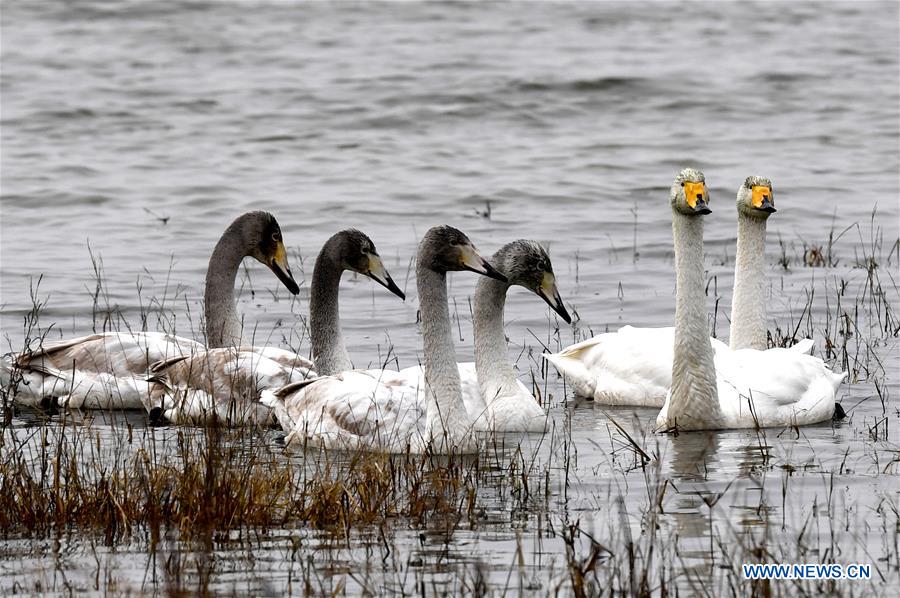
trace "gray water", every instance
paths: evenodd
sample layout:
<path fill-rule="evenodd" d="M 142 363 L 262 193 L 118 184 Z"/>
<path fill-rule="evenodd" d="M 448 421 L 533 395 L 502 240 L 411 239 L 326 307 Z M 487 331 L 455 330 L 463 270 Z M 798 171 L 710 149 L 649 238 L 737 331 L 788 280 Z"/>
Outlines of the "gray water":
<path fill-rule="evenodd" d="M 660 473 L 672 482 L 662 529 L 690 544 L 674 572 L 685 590 L 690 569 L 720 551 L 709 547 L 710 510 L 694 493 L 728 490 L 711 517 L 723 530 L 761 530 L 788 545 L 811 518 L 820 519 L 830 476 L 853 525 L 879 514 L 882 532 L 855 533 L 848 523 L 839 562 L 879 562 L 881 579 L 840 590 L 858 594 L 897 585 L 898 425 L 900 378 L 897 339 L 860 307 L 850 358 L 827 352 L 825 337 L 837 337 L 835 289 L 850 288 L 844 307 L 867 304 L 865 260 L 872 255 L 892 310 L 899 309 L 897 285 L 900 150 L 897 3 L 653 4 L 516 4 L 46 3 L 5 1 L 2 11 L 2 195 L 0 199 L 0 314 L 4 351 L 21 349 L 35 285 L 49 339 L 130 325 L 199 336 L 202 288 L 208 254 L 229 221 L 246 209 L 269 209 L 281 223 L 296 278 L 308 281 L 316 251 L 334 231 L 352 226 L 369 233 L 408 298 L 404 304 L 367 280 L 347 277 L 340 294 L 345 337 L 356 366 L 382 363 L 389 350 L 402 368 L 421 358 L 411 260 L 419 237 L 431 225 L 449 223 L 465 231 L 486 255 L 512 238 L 534 238 L 549 246 L 563 298 L 578 318 L 572 329 L 555 320 L 541 301 L 521 290 L 511 292 L 507 316 L 511 358 L 549 394 L 555 420 L 569 422 L 579 457 L 567 498 L 554 496 L 550 519 L 575 520 L 600 535 L 628 520 L 635 536 L 643 533 L 640 506 L 649 499 L 644 473 L 622 466 L 607 411 L 589 403 L 562 407 L 566 389 L 553 372 L 542 372 L 539 353 L 623 324 L 662 326 L 672 322 L 674 287 L 668 186 L 683 166 L 705 171 L 714 213 L 705 219 L 711 326 L 727 340 L 736 224 L 734 193 L 748 174 L 772 178 L 779 212 L 769 219 L 770 328 L 792 329 L 798 319 L 834 368 L 862 371 L 839 392 L 850 419 L 795 431 L 732 432 L 645 439 L 659 451 Z M 465 579 L 473 562 L 485 566 L 491 588 L 502 590 L 521 542 L 531 582 L 512 581 L 509 592 L 551 592 L 567 578 L 559 535 L 542 533 L 534 515 L 505 521 L 454 535 L 449 563 L 430 568 L 414 531 L 399 535 L 407 575 L 385 574 L 400 588 Z M 306 352 L 307 283 L 294 299 L 265 268 L 248 260 L 241 281 L 240 307 L 258 340 Z M 62 587 L 37 541 L 1 542 L 3 587 Z M 254 549 L 253 559 L 222 544 L 222 562 L 255 563 L 258 577 L 283 592 L 288 530 Z M 476 277 L 464 273 L 451 277 L 459 359 L 473 359 L 469 303 Z M 102 556 L 135 591 L 154 591 L 139 550 Z M 610 415 L 636 434 L 648 434 L 653 411 L 626 409 Z M 212 585 L 224 592 L 258 587 L 221 566 Z M 102 567 L 76 543 L 69 578 Z M 324 575 L 358 592 L 367 585 L 339 568 Z M 826 253 L 832 240 L 828 267 L 808 267 L 803 256 L 812 247 Z M 792 492 L 782 499 L 783 472 L 790 471 Z M 615 504 L 619 495 L 631 509 L 620 519 Z M 353 572 L 354 555 L 335 549 Z M 812 291 L 811 318 L 800 317 Z M 92 259 L 102 269 L 99 293 Z M 824 543 L 824 526 L 810 544 Z"/>

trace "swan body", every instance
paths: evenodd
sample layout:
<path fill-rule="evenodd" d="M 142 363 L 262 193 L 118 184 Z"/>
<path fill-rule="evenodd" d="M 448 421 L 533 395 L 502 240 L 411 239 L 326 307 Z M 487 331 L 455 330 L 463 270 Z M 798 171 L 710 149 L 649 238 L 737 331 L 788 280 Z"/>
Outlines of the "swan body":
<path fill-rule="evenodd" d="M 541 297 L 567 324 L 571 321 L 560 297 L 549 256 L 539 244 L 526 240 L 517 240 L 502 246 L 490 260 L 495 269 L 507 278 L 508 283 L 485 277 L 479 280 L 475 293 L 474 318 L 475 362 L 458 363 L 457 367 L 461 382 L 462 395 L 466 409 L 476 431 L 511 432 L 543 431 L 547 422 L 547 414 L 528 388 L 517 378 L 516 373 L 508 361 L 507 339 L 504 330 L 504 310 L 507 293 L 511 286 L 521 286 Z M 400 371 L 418 389 L 424 388 L 422 366 L 415 366 Z"/>
<path fill-rule="evenodd" d="M 656 423 L 659 430 L 705 430 L 766 427 L 811 424 L 831 419 L 835 410 L 835 394 L 845 375 L 831 372 L 819 358 L 786 349 L 765 350 L 720 348 L 715 355 L 707 331 L 707 315 L 704 285 L 703 244 L 703 215 L 710 213 L 704 177 L 698 170 L 684 169 L 676 178 L 671 192 L 677 280 L 672 385 Z"/>
<path fill-rule="evenodd" d="M 396 453 L 408 450 L 414 453 L 423 453 L 428 444 L 426 429 L 427 412 L 422 401 L 416 400 L 420 390 L 411 384 L 408 376 L 386 370 L 352 370 L 331 376 L 321 377 L 309 384 L 298 384 L 263 391 L 261 402 L 271 408 L 278 423 L 287 433 L 286 444 L 305 444 L 330 449 L 358 450 L 362 449 Z"/>
<path fill-rule="evenodd" d="M 261 401 L 272 408 L 290 443 L 332 449 L 361 449 L 388 452 L 472 452 L 478 449 L 478 441 L 473 432 L 474 424 L 464 403 L 458 367 L 455 361 L 446 289 L 446 272 L 468 269 L 505 282 L 505 278 L 480 256 L 465 235 L 456 229 L 446 226 L 431 228 L 420 242 L 416 268 L 424 346 L 424 375 L 386 370 L 352 370 L 263 392 Z"/>
<path fill-rule="evenodd" d="M 654 328 L 638 328 L 626 326 L 615 332 L 605 333 L 570 346 L 557 353 L 544 355 L 574 388 L 578 396 L 587 397 L 604 404 L 661 407 L 671 385 L 674 327 Z M 767 178 L 753 176 L 747 178 L 736 194 L 739 220 L 730 342 L 732 348 L 767 349 L 765 248 L 766 221 L 769 215 L 775 212 L 772 184 Z M 809 354 L 813 348 L 812 339 L 803 339 L 789 349 L 796 352 Z M 729 347 L 717 339 L 710 338 L 717 360 L 721 349 Z"/>
<path fill-rule="evenodd" d="M 547 414 L 526 386 L 520 381 L 516 379 L 512 388 L 497 389 L 491 405 L 495 409 L 490 409 L 481 391 L 475 362 L 459 362 L 457 367 L 465 409 L 472 421 L 472 430 L 478 432 L 499 431 L 543 431 L 547 418 Z M 420 366 L 413 366 L 396 371 L 396 379 L 401 380 L 405 387 L 413 389 L 415 393 L 413 400 L 424 406 L 426 396 L 424 392 L 424 368 Z"/>
<path fill-rule="evenodd" d="M 834 414 L 836 393 L 847 374 L 832 372 L 820 358 L 785 348 L 774 348 L 763 351 L 752 349 L 733 350 L 725 346 L 723 351 L 716 352 L 714 361 L 718 407 L 716 417 L 705 417 L 698 423 L 688 427 L 680 422 L 676 414 L 670 415 L 669 395 L 656 419 L 657 428 L 664 429 L 677 426 L 678 430 L 697 429 L 737 429 L 805 425 L 831 420 Z"/>
<path fill-rule="evenodd" d="M 640 328 L 625 326 L 614 332 L 601 334 L 571 346 L 556 354 L 544 354 L 545 358 L 557 368 L 573 386 L 578 396 L 587 397 L 604 404 L 661 407 L 671 383 L 674 334 L 674 327 L 654 328 Z M 716 348 L 728 347 L 716 339 L 710 339 Z"/>
<path fill-rule="evenodd" d="M 15 378 L 15 402 L 21 405 L 38 406 L 49 397 L 54 397 L 60 405 L 76 408 L 134 409 L 142 407 L 142 397 L 147 397 L 149 364 L 155 361 L 186 356 L 203 349 L 203 345 L 192 340 L 162 333 L 148 332 L 109 332 L 44 344 L 39 351 L 17 355 L 3 368 L 7 373 L 3 381 L 4 388 Z"/>
<path fill-rule="evenodd" d="M 602 404 L 650 407 L 661 407 L 671 385 L 674 336 L 674 327 L 654 328 L 641 328 L 625 326 L 614 332 L 601 334 L 571 346 L 556 354 L 544 354 L 545 358 L 557 368 L 573 386 L 577 396 L 590 398 Z M 804 339 L 785 350 L 795 353 L 809 353 L 813 347 L 812 339 Z M 729 350 L 729 346 L 717 339 L 710 337 L 715 359 Z"/>
<path fill-rule="evenodd" d="M 35 406 L 51 399 L 69 408 L 141 409 L 149 399 L 151 363 L 190 356 L 206 347 L 192 340 L 158 332 L 110 332 L 50 343 L 35 352 L 23 352 L 4 360 L 0 372 L 4 385 L 14 386 L 13 400 L 18 404 Z M 268 266 L 293 294 L 300 291 L 290 272 L 279 226 L 273 215 L 263 212 L 248 212 L 235 219 L 222 235 L 211 256 L 207 273 L 204 307 L 210 346 L 216 347 L 240 340 L 240 325 L 233 299 L 234 283 L 239 266 L 244 257 L 251 256 Z M 279 359 L 289 360 L 288 352 L 280 352 Z"/>
<path fill-rule="evenodd" d="M 233 426 L 255 423 L 265 424 L 270 421 L 271 409 L 260 401 L 263 389 L 280 387 L 317 377 L 313 362 L 288 351 L 267 347 L 229 348 L 225 347 L 202 352 L 186 358 L 177 358 L 152 365 L 154 381 L 146 406 L 152 418 L 162 415 L 174 423 L 222 423 Z M 318 363 L 327 368 L 331 359 L 349 359 L 341 335 L 338 313 L 338 284 L 344 270 L 352 270 L 372 278 L 402 298 L 403 294 L 390 277 L 370 238 L 353 228 L 335 233 L 324 245 L 316 262 L 311 289 L 311 308 L 310 321 L 314 351 L 319 354 Z"/>
<path fill-rule="evenodd" d="M 163 416 L 172 423 L 187 424 L 218 423 L 231 426 L 237 426 L 254 423 L 267 424 L 270 420 L 270 410 L 258 401 L 263 389 L 282 386 L 316 376 L 310 361 L 297 357 L 287 359 L 291 354 L 273 356 L 285 358 L 282 362 L 266 356 L 267 348 L 260 350 L 251 347 L 242 349 L 222 348 L 208 350 L 155 363 L 151 367 L 152 378 L 145 406 L 153 419 Z"/>

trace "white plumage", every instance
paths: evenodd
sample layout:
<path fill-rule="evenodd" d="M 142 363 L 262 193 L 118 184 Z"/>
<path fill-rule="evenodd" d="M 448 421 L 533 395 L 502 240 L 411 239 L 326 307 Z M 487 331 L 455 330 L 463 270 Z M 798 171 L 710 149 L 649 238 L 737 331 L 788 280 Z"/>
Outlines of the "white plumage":
<path fill-rule="evenodd" d="M 605 333 L 570 346 L 557 353 L 543 355 L 572 386 L 578 396 L 587 397 L 604 404 L 661 407 L 672 382 L 674 327 L 656 328 L 638 328 L 626 325 L 615 332 Z M 737 203 L 739 218 L 738 245 L 735 270 L 734 302 L 732 308 L 731 347 L 766 349 L 765 246 L 766 218 L 775 211 L 771 181 L 761 177 L 748 177 L 738 190 Z M 800 353 L 810 353 L 814 347 L 812 339 L 803 339 L 789 350 Z M 729 347 L 717 339 L 710 338 L 717 360 L 721 349 Z"/>
<path fill-rule="evenodd" d="M 677 281 L 676 288 L 676 309 L 671 389 L 657 418 L 657 429 L 698 430 L 769 427 L 812 424 L 831 419 L 835 411 L 835 394 L 845 375 L 831 372 L 821 359 L 788 349 L 733 349 L 721 345 L 714 351 L 707 332 L 707 314 L 705 302 L 703 256 L 703 215 L 710 213 L 703 174 L 687 168 L 680 173 L 672 187 L 671 197 Z"/>
<path fill-rule="evenodd" d="M 733 350 L 724 345 L 715 354 L 716 385 L 719 417 L 711 417 L 703 429 L 732 429 L 814 424 L 831 419 L 835 409 L 835 395 L 846 374 L 831 372 L 822 359 L 789 349 L 775 348 L 762 351 L 751 349 Z M 669 427 L 669 411 L 670 397 L 666 396 L 666 401 L 657 418 L 657 427 L 663 429 Z"/>

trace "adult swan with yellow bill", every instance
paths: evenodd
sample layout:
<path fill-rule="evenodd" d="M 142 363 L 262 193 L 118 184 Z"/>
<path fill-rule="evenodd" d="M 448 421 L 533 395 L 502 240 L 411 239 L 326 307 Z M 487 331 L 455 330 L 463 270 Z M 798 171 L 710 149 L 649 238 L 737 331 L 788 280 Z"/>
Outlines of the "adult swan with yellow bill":
<path fill-rule="evenodd" d="M 557 353 L 544 355 L 574 388 L 577 394 L 605 404 L 661 407 L 671 384 L 674 335 L 675 327 L 641 328 L 626 326 L 616 332 L 602 334 L 570 346 Z M 746 179 L 737 192 L 738 231 L 730 345 L 732 349 L 751 348 L 763 350 L 767 348 L 765 248 L 766 221 L 775 210 L 772 182 L 763 177 L 751 176 Z M 684 169 L 675 180 L 673 190 L 700 210 L 707 209 L 708 196 L 702 173 Z M 812 350 L 813 340 L 804 339 L 789 349 L 803 354 Z M 710 341 L 716 352 L 729 347 L 712 337 Z"/>

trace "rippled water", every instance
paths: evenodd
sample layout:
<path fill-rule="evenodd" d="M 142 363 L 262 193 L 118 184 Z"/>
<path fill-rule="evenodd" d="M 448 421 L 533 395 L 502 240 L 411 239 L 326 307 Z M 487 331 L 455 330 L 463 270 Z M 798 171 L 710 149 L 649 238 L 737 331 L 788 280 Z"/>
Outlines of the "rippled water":
<path fill-rule="evenodd" d="M 714 213 L 705 220 L 711 310 L 718 335 L 727 336 L 736 224 L 734 192 L 748 174 L 772 178 L 779 210 L 769 221 L 770 327 L 793 328 L 814 290 L 811 329 L 820 355 L 836 319 L 835 292 L 844 280 L 855 293 L 844 301 L 864 303 L 865 257 L 873 254 L 894 311 L 897 307 L 899 137 L 898 7 L 895 3 L 760 4 L 371 4 L 6 2 L 2 22 L 2 161 L 0 307 L 5 350 L 21 347 L 23 315 L 31 309 L 29 289 L 42 274 L 38 297 L 49 298 L 41 320 L 55 338 L 128 323 L 172 326 L 183 335 L 197 329 L 207 255 L 225 226 L 244 209 L 270 209 L 282 224 L 295 275 L 308 281 L 313 258 L 327 236 L 350 225 L 368 232 L 409 297 L 404 304 L 366 280 L 348 279 L 340 292 L 346 340 L 357 366 L 381 362 L 391 346 L 402 367 L 419 361 L 420 349 L 411 261 L 418 237 L 431 225 L 448 222 L 464 230 L 486 254 L 516 237 L 549 243 L 562 294 L 580 320 L 559 334 L 543 303 L 521 290 L 512 293 L 507 315 L 511 357 L 554 397 L 554 418 L 570 422 L 579 458 L 567 499 L 553 498 L 554 507 L 600 533 L 627 520 L 641 534 L 639 503 L 649 495 L 644 474 L 623 468 L 605 410 L 587 403 L 566 410 L 556 404 L 565 391 L 555 375 L 540 377 L 540 345 L 557 346 L 622 324 L 665 325 L 672 321 L 674 284 L 667 189 L 676 171 L 689 164 L 705 170 Z M 849 422 L 794 431 L 744 432 L 649 438 L 671 483 L 665 529 L 695 541 L 684 570 L 709 559 L 709 510 L 693 491 L 729 489 L 712 518 L 725 529 L 762 530 L 788 543 L 827 493 L 830 473 L 854 521 L 897 501 L 897 406 L 900 378 L 896 340 L 876 333 L 877 318 L 859 316 L 864 348 L 851 358 L 883 363 L 840 390 L 842 403 L 853 408 Z M 491 584 L 503 588 L 520 541 L 536 587 L 516 582 L 510 587 L 549 592 L 565 569 L 559 536 L 539 534 L 533 516 L 514 526 L 508 521 L 453 537 L 450 565 L 432 568 L 406 560 L 407 582 L 459 579 L 472 561 L 485 564 Z M 266 269 L 247 261 L 241 306 L 260 339 L 308 351 L 302 332 L 308 286 L 293 300 Z M 476 277 L 462 274 L 451 277 L 460 359 L 472 359 L 469 303 Z M 254 552 L 263 579 L 289 548 L 278 534 Z M 887 550 L 874 532 L 834 558 L 876 560 Z M 3 545 L 4 588 L 24 550 L 38 553 L 36 571 L 46 556 L 28 542 Z M 145 563 L 125 552 L 103 557 L 128 570 L 129 587 L 143 587 Z M 653 411 L 615 410 L 612 417 L 639 433 L 653 417 Z M 806 268 L 803 253 L 812 246 L 827 249 L 832 235 L 832 267 Z M 226 591 L 243 586 L 223 568 L 212 584 Z M 884 566 L 886 583 L 898 583 L 896 547 Z M 623 519 L 608 514 L 621 494 L 632 508 Z M 97 311 L 92 256 L 103 266 Z M 26 587 L 43 574 L 26 571 L 15 580 Z M 244 567 L 249 559 L 223 545 L 222 551 Z M 787 470 L 793 478 L 788 499 L 780 495 Z M 421 551 L 412 531 L 404 550 Z M 883 404 L 874 383 L 877 376 L 889 399 Z M 285 589 L 282 573 L 270 577 L 274 588 Z M 549 568 L 540 553 L 557 555 Z M 348 588 L 366 586 L 352 575 Z"/>

